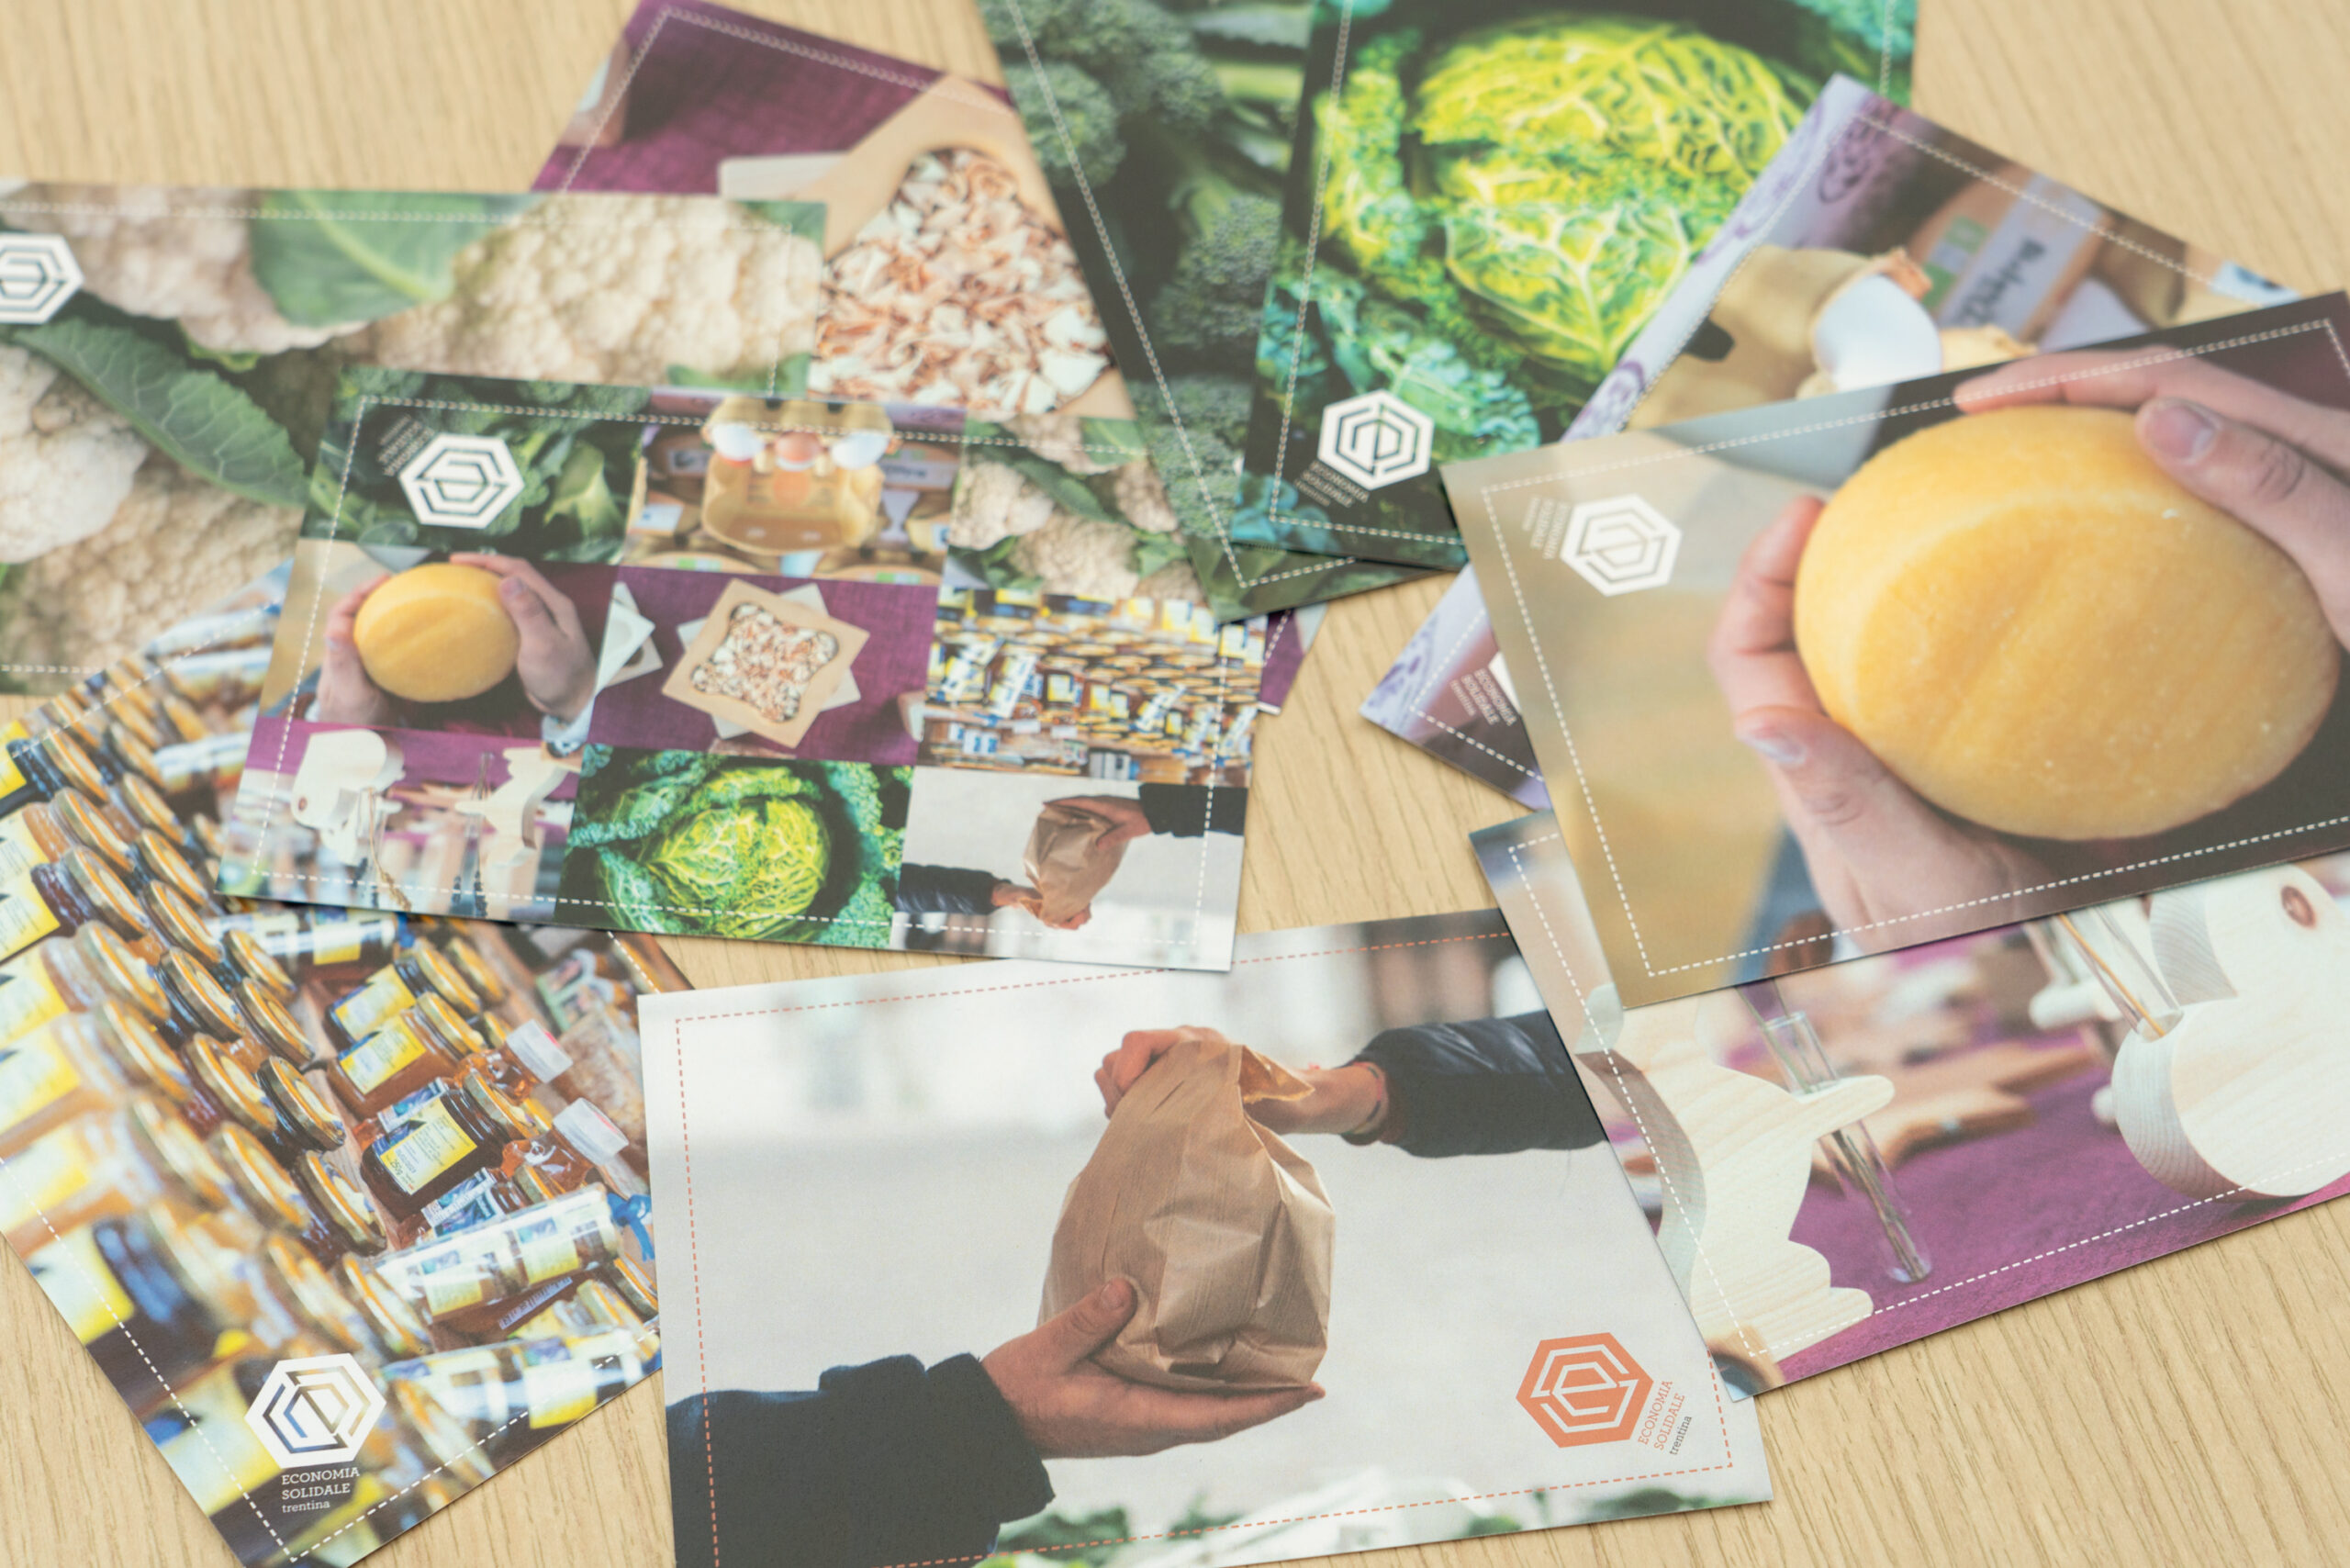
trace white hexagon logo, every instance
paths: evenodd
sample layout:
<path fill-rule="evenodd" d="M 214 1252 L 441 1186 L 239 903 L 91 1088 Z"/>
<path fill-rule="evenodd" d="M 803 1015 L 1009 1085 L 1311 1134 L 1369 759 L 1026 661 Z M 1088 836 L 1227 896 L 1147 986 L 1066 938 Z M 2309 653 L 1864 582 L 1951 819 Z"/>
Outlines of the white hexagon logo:
<path fill-rule="evenodd" d="M 399 473 L 399 482 L 420 523 L 466 528 L 487 528 L 526 488 L 510 452 L 502 441 L 492 437 L 443 433 L 434 436 Z"/>
<path fill-rule="evenodd" d="M 1682 532 L 1639 496 L 1627 495 L 1578 504 L 1572 510 L 1560 557 L 1604 596 L 1614 596 L 1662 586 L 1670 580 Z"/>
<path fill-rule="evenodd" d="M 1324 463 L 1368 488 L 1375 489 L 1422 475 L 1429 468 L 1435 428 L 1429 417 L 1385 390 L 1376 390 L 1327 406 L 1320 425 L 1319 457 Z"/>
<path fill-rule="evenodd" d="M 349 1354 L 285 1360 L 274 1366 L 247 1411 L 245 1419 L 274 1461 L 287 1468 L 348 1463 L 354 1459 L 386 1405 L 370 1374 Z"/>
<path fill-rule="evenodd" d="M 32 325 L 48 321 L 83 285 L 83 274 L 65 238 L 55 234 L 0 233 L 0 324 Z"/>

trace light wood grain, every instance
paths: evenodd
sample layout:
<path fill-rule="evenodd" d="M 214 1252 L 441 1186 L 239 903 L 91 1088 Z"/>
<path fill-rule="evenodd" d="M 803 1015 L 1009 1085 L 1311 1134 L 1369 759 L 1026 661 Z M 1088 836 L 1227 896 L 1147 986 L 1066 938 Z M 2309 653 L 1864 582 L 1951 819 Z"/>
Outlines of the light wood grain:
<path fill-rule="evenodd" d="M 1781 1497 L 1776 1505 L 1382 1554 L 1369 1568 L 1722 1563 L 2316 1562 L 2350 1559 L 2350 1506 L 2337 1480 L 2350 1439 L 2350 1380 L 2337 1349 L 2350 1319 L 2350 1207 L 2336 1204 L 2229 1238 L 1769 1394 L 1762 1409 Z M 511 189 L 532 175 L 628 8 L 616 0 L 10 0 L 0 55 L 0 169 L 44 178 Z M 2337 0 L 1924 0 L 1918 104 L 1937 120 L 2154 222 L 2306 289 L 2350 277 L 2350 190 L 2337 165 L 2350 140 L 2350 8 Z M 1426 582 L 1338 606 L 1286 712 L 1263 729 L 1241 918 L 1247 930 L 1487 905 L 1464 835 L 1515 808 L 1360 721 L 1356 707 L 1442 586 Z M 3 1265 L 0 1284 L 0 1568 L 103 1562 L 225 1568 L 232 1562 L 20 1267 Z M 636 1391 L 371 1562 L 591 1568 L 670 1561 L 658 1386 Z M 945 68 L 994 80 L 996 66 L 966 0 L 740 0 L 747 8 Z M 900 967 L 923 960 L 682 942 L 678 961 L 705 985 Z"/>

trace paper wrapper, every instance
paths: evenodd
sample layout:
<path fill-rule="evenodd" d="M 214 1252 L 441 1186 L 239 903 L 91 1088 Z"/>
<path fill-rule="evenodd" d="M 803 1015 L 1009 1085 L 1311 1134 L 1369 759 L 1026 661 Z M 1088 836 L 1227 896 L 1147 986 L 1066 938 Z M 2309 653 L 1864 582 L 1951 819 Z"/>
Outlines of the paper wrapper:
<path fill-rule="evenodd" d="M 1029 906 L 1047 925 L 1061 926 L 1089 910 L 1092 901 L 1116 874 L 1125 853 L 1125 845 L 1106 846 L 1102 841 L 1115 824 L 1081 806 L 1053 801 L 1041 810 L 1024 854 L 1024 872 L 1038 896 Z"/>
<path fill-rule="evenodd" d="M 1063 1311 L 1113 1275 L 1132 1281 L 1139 1300 L 1134 1317 L 1093 1360 L 1118 1376 L 1167 1388 L 1194 1390 L 1287 1388 L 1309 1383 L 1326 1350 L 1335 1216 L 1312 1165 L 1247 1113 L 1251 1103 L 1302 1097 L 1308 1087 L 1286 1070 L 1208 1029 L 1189 1029 L 1121 1099 L 1095 1151 L 1069 1189 L 1054 1238 L 1039 1321 Z"/>

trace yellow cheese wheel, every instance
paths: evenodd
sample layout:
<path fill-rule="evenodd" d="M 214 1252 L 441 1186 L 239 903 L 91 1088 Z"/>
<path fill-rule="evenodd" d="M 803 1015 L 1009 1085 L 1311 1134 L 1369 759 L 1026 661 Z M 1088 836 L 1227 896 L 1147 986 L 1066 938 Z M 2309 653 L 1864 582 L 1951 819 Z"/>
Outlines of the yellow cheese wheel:
<path fill-rule="evenodd" d="M 2333 699 L 2341 656 L 2311 586 L 2289 558 L 2252 530 L 2186 491 L 2142 453 L 2130 414 L 2109 409 L 2031 405 L 1964 417 L 1918 431 L 1871 457 L 1826 505 L 1797 570 L 1794 615 L 1797 648 L 1827 711 L 1921 795 L 1954 814 L 2007 833 L 2068 840 L 2139 836 L 2175 828 L 2231 804 L 2277 777 L 2310 742 Z"/>
<path fill-rule="evenodd" d="M 518 630 L 497 597 L 500 577 L 477 566 L 432 562 L 398 574 L 383 582 L 364 599 L 354 620 L 354 643 L 370 678 L 386 693 L 410 701 L 442 702 L 475 697 L 497 685 L 515 666 L 519 645 Z"/>

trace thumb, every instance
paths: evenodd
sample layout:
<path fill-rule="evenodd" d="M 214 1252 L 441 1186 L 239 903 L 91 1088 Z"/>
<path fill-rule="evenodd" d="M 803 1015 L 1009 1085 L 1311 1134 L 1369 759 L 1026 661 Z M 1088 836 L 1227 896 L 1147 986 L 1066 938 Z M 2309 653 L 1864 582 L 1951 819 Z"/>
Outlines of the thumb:
<path fill-rule="evenodd" d="M 554 632 L 556 628 L 546 605 L 527 584 L 509 577 L 500 582 L 497 595 L 526 644 L 535 643 Z"/>
<path fill-rule="evenodd" d="M 1134 1285 L 1123 1277 L 1113 1277 L 1040 1327 L 1037 1333 L 1048 1360 L 1056 1365 L 1074 1367 L 1113 1338 L 1133 1316 L 1138 1302 Z"/>
<path fill-rule="evenodd" d="M 1734 733 L 1768 765 L 1784 793 L 1797 837 L 1823 839 L 1863 884 L 1878 883 L 1882 873 L 1915 870 L 1926 852 L 1953 834 L 1950 824 L 1905 785 L 1862 743 L 1823 713 L 1794 707 L 1763 707 L 1740 715 Z"/>

